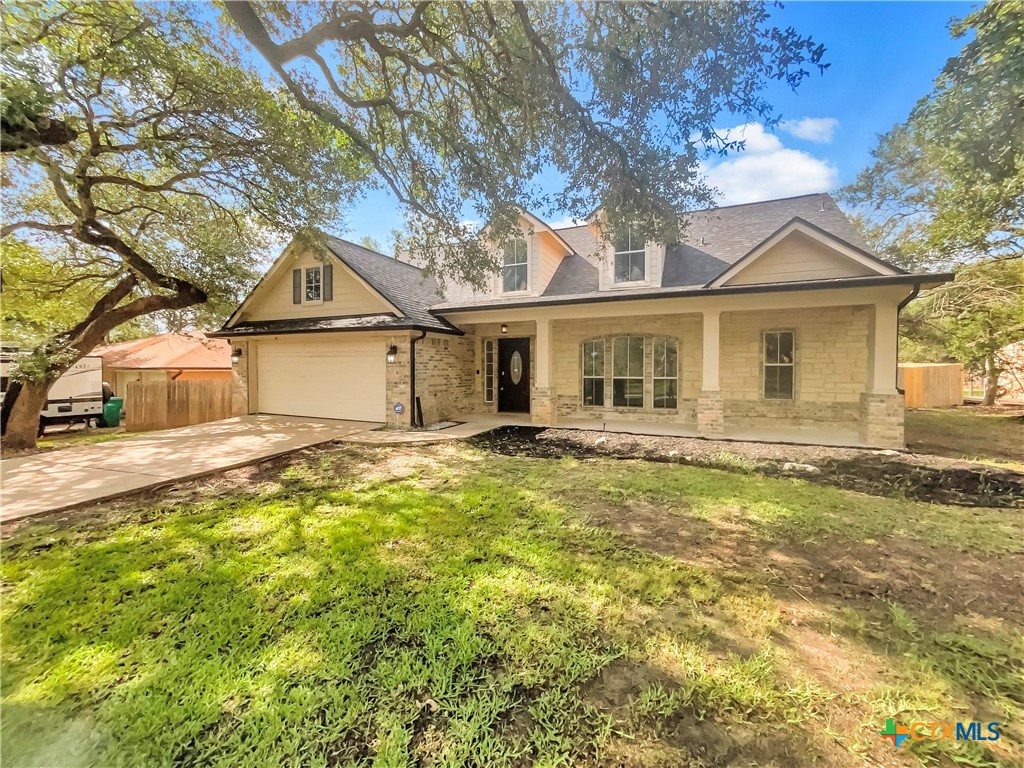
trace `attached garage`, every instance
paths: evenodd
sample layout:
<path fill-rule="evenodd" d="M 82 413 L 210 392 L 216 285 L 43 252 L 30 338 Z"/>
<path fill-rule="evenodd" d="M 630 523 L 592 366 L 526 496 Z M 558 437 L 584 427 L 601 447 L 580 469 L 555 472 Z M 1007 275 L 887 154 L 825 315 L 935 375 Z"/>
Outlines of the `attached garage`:
<path fill-rule="evenodd" d="M 384 421 L 386 412 L 385 351 L 381 338 L 353 334 L 331 341 L 312 341 L 284 338 L 258 340 L 256 358 L 258 373 L 257 386 L 258 408 L 261 413 L 378 422 Z"/>

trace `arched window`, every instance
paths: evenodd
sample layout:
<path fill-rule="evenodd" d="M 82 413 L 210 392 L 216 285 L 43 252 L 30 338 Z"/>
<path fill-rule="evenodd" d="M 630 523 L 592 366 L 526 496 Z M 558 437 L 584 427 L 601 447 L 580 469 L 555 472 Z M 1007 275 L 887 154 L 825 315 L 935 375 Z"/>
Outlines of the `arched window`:
<path fill-rule="evenodd" d="M 644 403 L 644 338 L 640 336 L 621 336 L 613 339 L 613 406 L 642 408 Z"/>
<path fill-rule="evenodd" d="M 676 340 L 668 338 L 655 338 L 653 342 L 653 408 L 677 408 L 678 378 L 678 348 Z"/>
<path fill-rule="evenodd" d="M 603 338 L 584 342 L 582 346 L 582 405 L 587 406 L 605 406 L 604 384 L 605 358 L 605 346 Z"/>

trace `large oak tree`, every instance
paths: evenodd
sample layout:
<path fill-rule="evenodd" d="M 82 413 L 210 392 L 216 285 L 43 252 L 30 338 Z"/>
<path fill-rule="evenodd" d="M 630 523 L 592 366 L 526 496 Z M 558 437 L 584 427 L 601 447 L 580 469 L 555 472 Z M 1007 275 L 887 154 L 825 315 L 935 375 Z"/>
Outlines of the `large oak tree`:
<path fill-rule="evenodd" d="M 252 282 L 255 259 L 269 232 L 329 221 L 361 172 L 347 147 L 348 140 L 326 124 L 295 110 L 289 95 L 271 89 L 224 50 L 215 50 L 195 8 L 185 5 L 136 5 L 126 2 L 81 3 L 67 1 L 5 5 L 2 32 L 4 77 L 8 82 L 41 83 L 55 115 L 75 133 L 72 139 L 50 143 L 38 137 L 5 154 L 3 238 L 25 238 L 50 260 L 49 285 L 39 287 L 40 295 L 63 291 L 88 299 L 79 314 L 21 359 L 4 402 L 5 447 L 33 445 L 40 413 L 50 384 L 118 326 L 155 313 L 182 310 L 209 302 L 223 307 L 237 300 L 239 289 Z M 9 292 L 32 291 L 28 281 L 5 286 Z"/>

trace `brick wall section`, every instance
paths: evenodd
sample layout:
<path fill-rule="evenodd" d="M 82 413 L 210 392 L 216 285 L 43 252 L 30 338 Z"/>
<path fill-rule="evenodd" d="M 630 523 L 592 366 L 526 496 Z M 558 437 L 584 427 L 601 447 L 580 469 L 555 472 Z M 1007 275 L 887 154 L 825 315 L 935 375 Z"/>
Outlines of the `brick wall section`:
<path fill-rule="evenodd" d="M 232 415 L 237 416 L 257 411 L 257 403 L 250 403 L 249 396 L 249 376 L 250 362 L 255 363 L 251 358 L 249 341 L 233 339 L 229 342 L 232 349 L 240 349 L 242 354 L 238 363 L 232 365 Z"/>
<path fill-rule="evenodd" d="M 756 427 L 769 427 L 782 421 L 791 426 L 805 426 L 824 423 L 855 425 L 861 416 L 860 399 L 866 387 L 868 372 L 868 339 L 871 311 L 866 307 L 834 307 L 779 311 L 724 312 L 721 317 L 721 357 L 720 382 L 726 424 Z M 766 400 L 762 398 L 762 333 L 769 330 L 793 330 L 795 342 L 795 391 L 793 400 Z"/>
<path fill-rule="evenodd" d="M 904 422 L 904 405 L 903 396 L 897 394 L 887 395 L 865 393 L 861 396 L 860 407 L 860 438 L 864 444 L 877 447 L 901 450 L 905 447 Z"/>
<path fill-rule="evenodd" d="M 551 332 L 554 361 L 551 374 L 552 406 L 557 418 L 607 418 L 657 422 L 696 423 L 697 397 L 700 393 L 702 346 L 701 316 L 696 314 L 649 317 L 553 321 Z M 645 372 L 652 371 L 653 340 L 656 336 L 674 338 L 678 345 L 679 367 L 676 409 L 653 409 L 653 385 L 649 375 L 645 375 L 644 408 L 615 408 L 612 404 L 612 338 L 623 334 L 644 336 L 645 342 Z M 581 403 L 581 346 L 584 341 L 597 338 L 605 339 L 605 380 L 606 406 L 585 407 Z"/>
<path fill-rule="evenodd" d="M 428 425 L 438 421 L 454 419 L 474 412 L 475 362 L 475 338 L 471 335 L 460 337 L 448 335 L 431 334 L 417 343 L 416 354 L 417 371 L 416 395 L 421 401 L 424 423 Z"/>

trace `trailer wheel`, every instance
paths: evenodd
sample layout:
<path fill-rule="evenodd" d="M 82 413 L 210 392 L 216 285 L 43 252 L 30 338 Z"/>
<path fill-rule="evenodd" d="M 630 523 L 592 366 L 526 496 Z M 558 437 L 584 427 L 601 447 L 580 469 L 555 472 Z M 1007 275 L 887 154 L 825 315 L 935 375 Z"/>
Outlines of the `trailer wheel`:
<path fill-rule="evenodd" d="M 41 416 L 40 415 L 37 437 L 43 437 L 45 430 L 46 425 L 47 427 L 47 421 L 45 417 Z"/>

